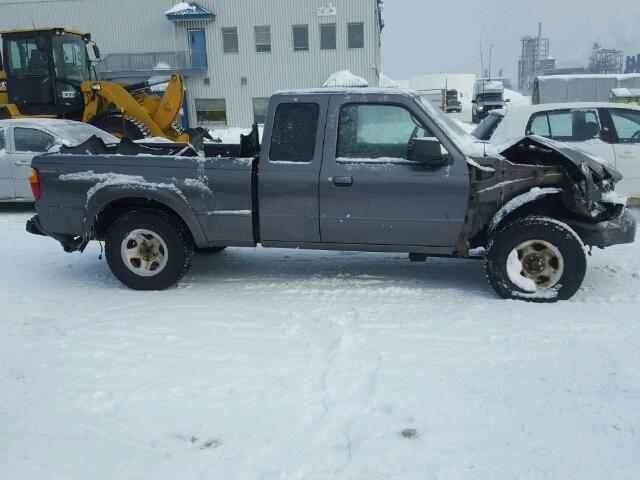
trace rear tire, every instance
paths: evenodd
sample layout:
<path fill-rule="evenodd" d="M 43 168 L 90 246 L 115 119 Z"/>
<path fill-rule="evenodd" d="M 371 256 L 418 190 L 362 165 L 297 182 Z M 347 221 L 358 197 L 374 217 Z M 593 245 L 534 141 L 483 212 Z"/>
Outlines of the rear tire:
<path fill-rule="evenodd" d="M 98 114 L 89 121 L 90 124 L 107 132 L 119 138 L 127 138 L 131 140 L 138 140 L 150 137 L 151 133 L 146 125 L 133 117 L 116 112 L 112 113 Z"/>
<path fill-rule="evenodd" d="M 504 299 L 518 299 L 532 302 L 547 303 L 570 299 L 580 288 L 585 277 L 587 262 L 583 244 L 579 237 L 568 225 L 547 217 L 537 216 L 518 218 L 496 231 L 488 244 L 485 266 L 487 278 L 492 287 Z"/>
<path fill-rule="evenodd" d="M 105 251 L 107 262 L 114 276 L 129 288 L 136 290 L 164 290 L 176 284 L 189 270 L 193 254 L 193 246 L 190 236 L 181 223 L 163 211 L 151 209 L 142 209 L 127 213 L 116 220 L 111 226 L 106 236 Z"/>

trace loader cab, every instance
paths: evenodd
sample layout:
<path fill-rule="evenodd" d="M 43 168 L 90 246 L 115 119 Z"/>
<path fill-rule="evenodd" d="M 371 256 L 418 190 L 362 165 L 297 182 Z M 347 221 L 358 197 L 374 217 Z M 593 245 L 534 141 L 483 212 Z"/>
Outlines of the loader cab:
<path fill-rule="evenodd" d="M 2 32 L 4 69 L 6 73 L 6 83 L 8 103 L 15 104 L 20 113 L 27 116 L 34 115 L 73 119 L 81 119 L 84 108 L 83 95 L 80 88 L 83 81 L 89 80 L 90 64 L 87 52 L 87 45 L 91 40 L 91 35 L 60 28 L 55 29 Z"/>

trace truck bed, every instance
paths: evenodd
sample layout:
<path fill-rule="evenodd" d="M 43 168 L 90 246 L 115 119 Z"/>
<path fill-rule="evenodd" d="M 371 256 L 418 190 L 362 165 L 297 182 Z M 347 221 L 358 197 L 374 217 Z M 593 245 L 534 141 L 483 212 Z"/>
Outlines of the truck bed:
<path fill-rule="evenodd" d="M 125 193 L 130 189 L 135 200 L 143 205 L 158 202 L 165 204 L 188 222 L 195 222 L 196 231 L 202 233 L 194 235 L 197 246 L 222 245 L 246 246 L 254 243 L 253 219 L 254 205 L 253 170 L 254 158 L 219 157 L 211 158 L 144 155 L 90 155 L 50 154 L 36 157 L 33 161 L 33 166 L 41 174 L 42 196 L 36 206 L 43 230 L 77 236 L 79 231 L 87 234 L 87 219 L 98 215 L 113 202 L 132 201 Z"/>

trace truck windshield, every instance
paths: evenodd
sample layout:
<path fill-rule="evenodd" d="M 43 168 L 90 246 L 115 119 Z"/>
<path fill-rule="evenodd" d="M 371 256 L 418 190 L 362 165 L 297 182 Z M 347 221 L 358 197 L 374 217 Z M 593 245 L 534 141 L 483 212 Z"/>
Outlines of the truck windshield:
<path fill-rule="evenodd" d="M 88 66 L 86 45 L 84 39 L 79 35 L 66 33 L 65 35 L 54 35 L 52 42 L 56 73 L 57 78 L 81 81 L 88 79 Z"/>
<path fill-rule="evenodd" d="M 479 102 L 501 102 L 503 101 L 502 94 L 500 93 L 483 93 L 478 95 L 477 100 Z"/>

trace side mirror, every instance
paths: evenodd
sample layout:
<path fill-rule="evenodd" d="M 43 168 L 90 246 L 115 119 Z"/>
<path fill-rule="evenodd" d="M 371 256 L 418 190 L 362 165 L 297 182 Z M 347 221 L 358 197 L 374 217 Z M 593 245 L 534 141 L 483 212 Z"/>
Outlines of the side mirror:
<path fill-rule="evenodd" d="M 94 55 L 94 57 L 98 60 L 102 59 L 101 58 L 101 56 L 99 48 L 96 44 L 93 44 L 92 47 Z"/>
<path fill-rule="evenodd" d="M 449 161 L 448 156 L 444 153 L 440 141 L 432 137 L 427 138 L 413 138 L 409 145 L 409 160 L 419 163 L 432 168 L 437 168 L 445 166 Z"/>

